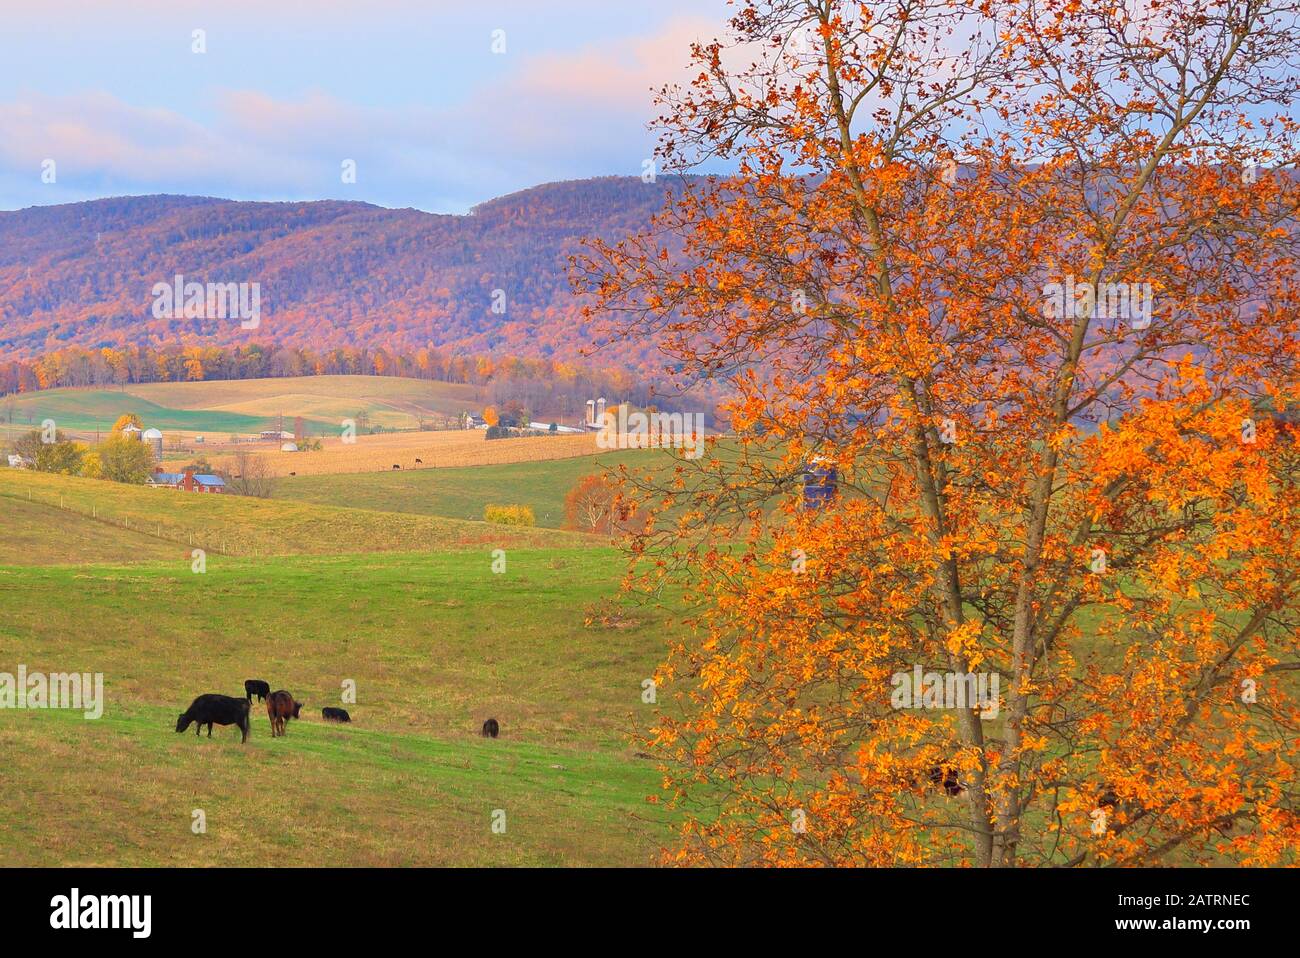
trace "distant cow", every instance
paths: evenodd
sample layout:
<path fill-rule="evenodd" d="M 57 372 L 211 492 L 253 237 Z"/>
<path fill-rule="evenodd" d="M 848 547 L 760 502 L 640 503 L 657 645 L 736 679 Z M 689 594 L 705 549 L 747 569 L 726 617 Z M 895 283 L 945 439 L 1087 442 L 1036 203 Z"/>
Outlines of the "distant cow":
<path fill-rule="evenodd" d="M 497 738 L 499 734 L 499 724 L 495 718 L 490 718 L 483 723 L 481 734 L 484 737 Z"/>
<path fill-rule="evenodd" d="M 399 470 L 401 469 L 400 465 L 396 464 L 393 464 L 391 468 L 393 469 L 391 470 Z"/>
<path fill-rule="evenodd" d="M 196 723 L 196 737 L 200 734 L 203 724 L 208 726 L 208 737 L 212 736 L 213 724 L 238 726 L 242 733 L 241 743 L 247 743 L 250 725 L 249 718 L 250 705 L 248 701 L 220 694 L 203 694 L 194 699 L 189 709 L 177 718 L 176 733 L 184 732 L 191 723 Z"/>
<path fill-rule="evenodd" d="M 415 464 L 419 465 L 423 464 L 423 463 L 422 459 L 418 458 L 415 459 Z"/>
<path fill-rule="evenodd" d="M 294 700 L 290 693 L 284 690 L 279 690 L 270 694 L 266 701 L 268 714 L 271 724 L 273 737 L 284 736 L 287 719 L 292 718 L 296 719 L 300 717 L 301 703 Z"/>
<path fill-rule="evenodd" d="M 350 715 L 345 709 L 334 707 L 324 707 L 322 710 L 322 715 L 325 720 L 329 720 L 341 722 L 350 722 Z"/>
<path fill-rule="evenodd" d="M 244 682 L 247 701 L 251 704 L 253 696 L 256 695 L 260 701 L 264 701 L 270 693 L 269 685 L 266 681 L 251 679 Z"/>

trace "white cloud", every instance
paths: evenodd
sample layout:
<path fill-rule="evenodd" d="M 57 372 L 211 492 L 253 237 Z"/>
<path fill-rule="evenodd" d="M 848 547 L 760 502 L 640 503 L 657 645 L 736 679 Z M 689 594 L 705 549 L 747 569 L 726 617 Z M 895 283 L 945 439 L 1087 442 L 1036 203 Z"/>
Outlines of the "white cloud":
<path fill-rule="evenodd" d="M 53 96 L 25 91 L 0 106 L 0 183 L 39 182 L 40 162 L 51 157 L 58 163 L 59 187 L 46 202 L 79 198 L 102 184 L 101 193 L 186 192 L 257 198 L 359 198 L 383 204 L 457 210 L 495 195 L 542 181 L 612 173 L 637 174 L 654 141 L 644 126 L 654 114 L 651 89 L 683 77 L 692 40 L 716 33 L 718 21 L 681 17 L 651 36 L 591 43 L 573 55 L 512 53 L 503 58 L 499 77 L 479 83 L 467 98 L 449 107 L 373 105 L 349 102 L 320 89 L 281 99 L 256 90 L 226 88 L 212 91 L 202 106 L 208 118 L 202 123 L 186 112 L 135 105 L 104 91 Z M 339 180 L 340 162 L 348 158 L 358 161 L 358 184 L 346 188 Z"/>

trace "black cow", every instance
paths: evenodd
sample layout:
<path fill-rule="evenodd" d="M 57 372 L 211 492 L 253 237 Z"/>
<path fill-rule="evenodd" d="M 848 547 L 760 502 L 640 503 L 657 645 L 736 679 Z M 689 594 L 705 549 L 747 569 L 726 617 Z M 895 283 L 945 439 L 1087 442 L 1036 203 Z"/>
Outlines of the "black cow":
<path fill-rule="evenodd" d="M 423 463 L 422 459 L 418 458 L 415 459 L 415 464 L 419 465 Z"/>
<path fill-rule="evenodd" d="M 325 720 L 331 720 L 341 722 L 350 722 L 350 715 L 345 709 L 334 707 L 324 707 L 322 710 L 322 715 Z"/>
<path fill-rule="evenodd" d="M 270 694 L 269 684 L 263 680 L 248 679 L 244 684 L 247 701 L 251 704 L 253 696 L 256 695 L 260 701 L 264 701 L 266 696 Z"/>
<path fill-rule="evenodd" d="M 176 732 L 180 733 L 185 731 L 191 723 L 197 723 L 196 736 L 200 734 L 203 724 L 208 726 L 208 737 L 212 736 L 213 724 L 238 726 L 242 733 L 241 743 L 247 743 L 250 728 L 249 715 L 250 705 L 248 701 L 220 694 L 202 694 L 194 700 L 188 710 L 178 717 Z"/>
<path fill-rule="evenodd" d="M 499 724 L 495 718 L 490 718 L 483 723 L 481 734 L 484 737 L 497 738 L 499 734 Z"/>
<path fill-rule="evenodd" d="M 396 464 L 392 464 L 392 470 L 399 470 L 401 469 L 400 465 Z"/>

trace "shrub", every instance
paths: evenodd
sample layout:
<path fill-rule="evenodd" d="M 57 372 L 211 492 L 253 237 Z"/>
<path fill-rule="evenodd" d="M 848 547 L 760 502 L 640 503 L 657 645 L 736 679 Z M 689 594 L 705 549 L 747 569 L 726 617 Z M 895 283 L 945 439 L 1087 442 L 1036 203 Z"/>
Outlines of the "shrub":
<path fill-rule="evenodd" d="M 527 526 L 535 526 L 535 518 L 533 510 L 530 506 L 522 505 L 496 505 L 490 504 L 485 507 L 484 516 L 486 521 L 504 525 Z"/>

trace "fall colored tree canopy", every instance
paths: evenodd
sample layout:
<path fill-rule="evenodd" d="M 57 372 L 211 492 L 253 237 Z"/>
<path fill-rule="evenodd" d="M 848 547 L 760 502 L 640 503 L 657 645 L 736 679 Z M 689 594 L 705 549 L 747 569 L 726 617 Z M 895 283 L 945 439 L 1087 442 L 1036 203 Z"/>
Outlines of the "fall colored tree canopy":
<path fill-rule="evenodd" d="M 646 403 L 654 394 L 654 382 L 616 365 L 596 368 L 573 360 L 529 358 L 517 356 L 468 356 L 426 347 L 412 352 L 395 351 L 381 346 L 322 350 L 257 343 L 238 347 L 201 346 L 64 348 L 33 359 L 0 361 L 0 395 L 63 387 L 109 386 L 135 383 L 231 380 L 341 374 L 395 376 L 485 386 L 492 395 L 523 410 L 518 397 L 526 396 L 552 410 L 559 406 L 576 411 L 593 395 L 612 395 Z"/>
<path fill-rule="evenodd" d="M 661 714 L 651 745 L 666 761 L 667 795 L 687 816 L 671 862 L 831 865 L 1296 864 L 1300 846 L 1297 772 L 1300 597 L 1300 441 L 1285 411 L 1297 400 L 1296 59 L 1300 42 L 1294 5 L 1256 0 L 1156 0 L 1140 5 L 1008 2 L 743 0 L 725 40 L 695 46 L 696 81 L 661 93 L 664 162 L 681 167 L 718 156 L 736 163 L 737 175 L 690 185 L 645 234 L 617 245 L 594 241 L 574 280 L 629 338 L 655 338 L 685 371 L 726 381 L 738 448 L 625 483 L 656 514 L 632 544 L 638 585 L 684 584 L 692 602 L 693 636 L 676 647 L 659 672 Z M 836 493 L 824 504 L 804 499 L 801 476 L 813 465 Z"/>

